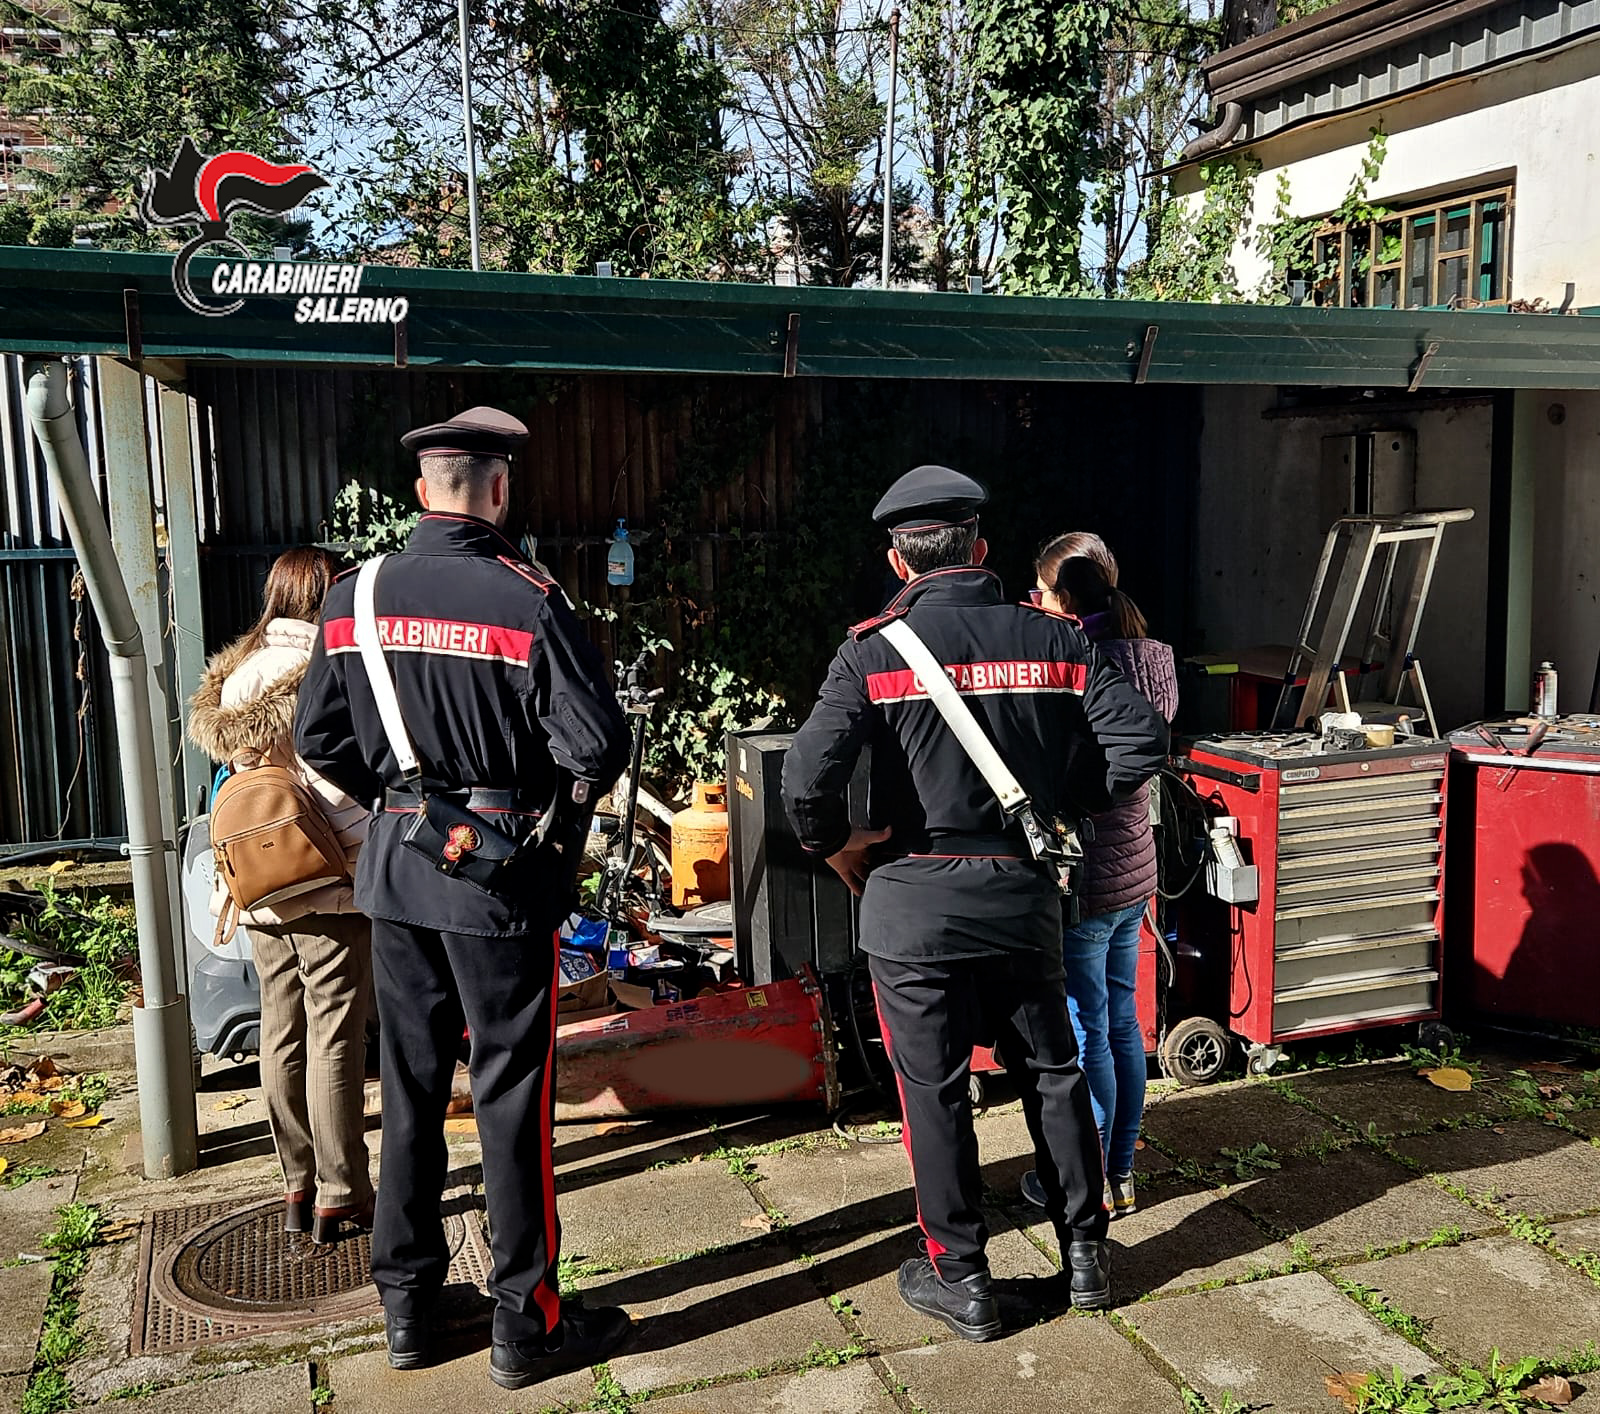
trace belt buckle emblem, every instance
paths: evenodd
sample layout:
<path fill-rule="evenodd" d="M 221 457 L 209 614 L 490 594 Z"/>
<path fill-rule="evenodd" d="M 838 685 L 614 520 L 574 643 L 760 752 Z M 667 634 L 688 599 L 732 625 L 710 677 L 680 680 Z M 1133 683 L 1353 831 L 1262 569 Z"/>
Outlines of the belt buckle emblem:
<path fill-rule="evenodd" d="M 478 833 L 472 826 L 465 824 L 455 824 L 450 827 L 442 853 L 444 857 L 452 862 L 459 861 L 463 855 L 477 850 L 481 843 Z"/>

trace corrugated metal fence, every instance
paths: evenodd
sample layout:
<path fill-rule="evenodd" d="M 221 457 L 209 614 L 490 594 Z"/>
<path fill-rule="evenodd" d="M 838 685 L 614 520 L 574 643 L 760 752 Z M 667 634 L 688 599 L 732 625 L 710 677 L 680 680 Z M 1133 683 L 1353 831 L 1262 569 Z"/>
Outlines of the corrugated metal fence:
<path fill-rule="evenodd" d="M 315 371 L 195 364 L 187 373 L 207 649 L 214 650 L 254 620 L 267 567 L 281 549 L 335 538 L 330 520 L 337 490 L 352 481 L 379 488 L 409 506 L 415 465 L 398 444 L 401 432 L 484 402 L 522 416 L 533 433 L 519 476 L 524 498 L 512 520 L 537 540 L 538 553 L 577 599 L 606 605 L 605 550 L 616 518 L 627 518 L 642 556 L 660 553 L 664 491 L 693 477 L 699 509 L 676 533 L 693 541 L 700 591 L 712 595 L 742 545 L 791 530 L 808 456 L 819 441 L 871 425 L 877 433 L 861 451 L 861 484 L 876 488 L 920 461 L 947 461 L 989 479 L 997 501 L 988 523 L 1000 569 L 1019 592 L 1039 536 L 1068 526 L 1100 529 L 1123 553 L 1124 575 L 1159 625 L 1181 632 L 1188 535 L 1187 507 L 1199 429 L 1197 389 L 1058 384 L 905 383 L 649 376 L 548 377 L 523 374 Z M 71 598 L 72 563 L 20 405 L 21 364 L 7 359 L 0 422 L 6 540 L 0 555 L 5 681 L 0 687 L 0 747 L 13 778 L 0 792 L 0 844 L 117 833 L 121 818 L 103 656 L 87 605 Z M 842 587 L 841 618 L 874 610 L 879 572 L 868 572 L 861 588 Z M 164 515 L 154 382 L 145 380 L 157 515 Z M 80 399 L 80 424 L 98 472 L 105 473 L 92 399 Z M 81 608 L 88 642 L 88 693 L 78 691 L 73 625 Z"/>

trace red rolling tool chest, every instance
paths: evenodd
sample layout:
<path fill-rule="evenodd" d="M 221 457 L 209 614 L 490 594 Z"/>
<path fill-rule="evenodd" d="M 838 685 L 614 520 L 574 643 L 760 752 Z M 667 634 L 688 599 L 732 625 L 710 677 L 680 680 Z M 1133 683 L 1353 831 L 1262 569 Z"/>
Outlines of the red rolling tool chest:
<path fill-rule="evenodd" d="M 1189 750 L 1194 787 L 1217 813 L 1237 818 L 1240 854 L 1257 872 L 1253 901 L 1231 903 L 1215 914 L 1229 934 L 1205 947 L 1207 957 L 1228 960 L 1228 1029 L 1252 1044 L 1252 1069 L 1268 1069 L 1276 1055 L 1256 1059 L 1256 1051 L 1285 1041 L 1439 1017 L 1441 1008 L 1441 937 L 1447 747 L 1441 740 L 1421 739 L 1347 753 L 1323 753 L 1319 739 L 1304 731 L 1202 739 Z"/>
<path fill-rule="evenodd" d="M 1447 946 L 1453 972 L 1452 996 L 1481 1013 L 1519 1020 L 1600 1028 L 1600 720 L 1583 715 L 1533 722 L 1524 719 L 1470 728 L 1452 734 L 1450 833 L 1453 858 Z"/>

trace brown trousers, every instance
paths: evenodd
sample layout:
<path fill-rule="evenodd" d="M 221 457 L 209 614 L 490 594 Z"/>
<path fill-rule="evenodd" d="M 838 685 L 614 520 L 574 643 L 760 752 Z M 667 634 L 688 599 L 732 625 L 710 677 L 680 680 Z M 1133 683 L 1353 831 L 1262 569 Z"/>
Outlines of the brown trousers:
<path fill-rule="evenodd" d="M 318 1207 L 343 1207 L 363 1204 L 373 1194 L 364 1124 L 365 1029 L 371 1009 L 371 924 L 360 914 L 313 914 L 286 924 L 250 927 L 261 992 L 260 1058 L 263 1088 L 286 1192 L 315 1192 Z"/>

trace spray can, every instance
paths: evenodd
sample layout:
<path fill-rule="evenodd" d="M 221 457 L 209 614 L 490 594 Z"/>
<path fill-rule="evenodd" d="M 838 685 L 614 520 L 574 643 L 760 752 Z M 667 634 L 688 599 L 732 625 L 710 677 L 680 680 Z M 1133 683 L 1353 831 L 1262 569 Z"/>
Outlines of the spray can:
<path fill-rule="evenodd" d="M 1532 715 L 1543 718 L 1555 718 L 1558 714 L 1557 699 L 1558 677 L 1557 670 L 1549 660 L 1542 662 L 1534 678 Z"/>
<path fill-rule="evenodd" d="M 632 585 L 634 578 L 634 553 L 630 542 L 625 520 L 619 517 L 607 557 L 607 582 L 614 586 Z"/>

